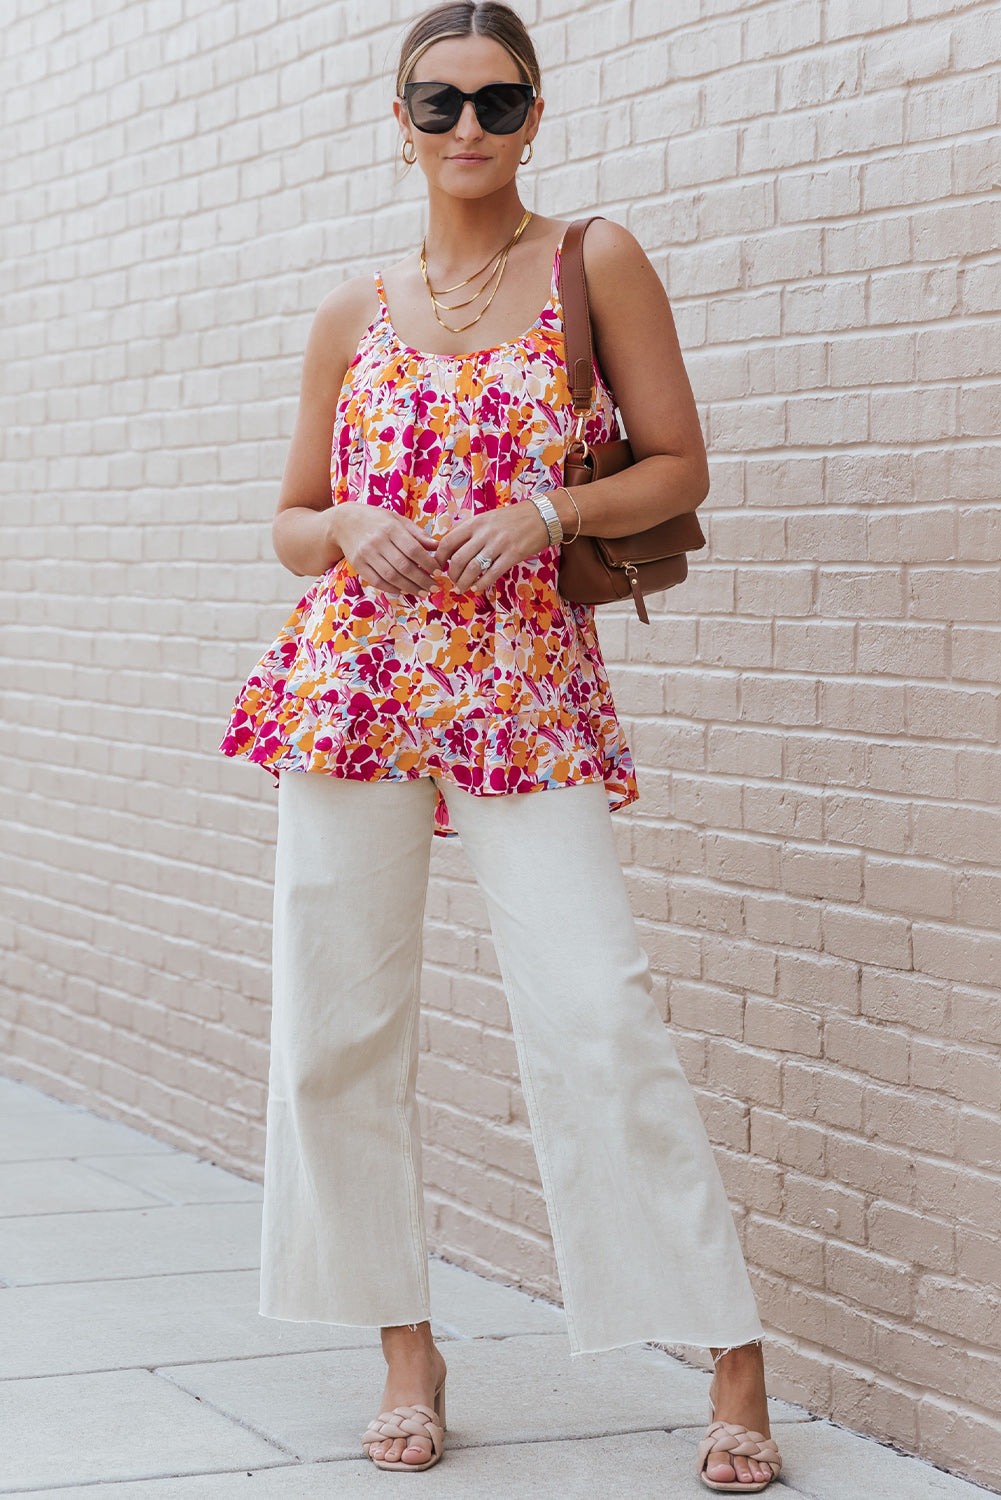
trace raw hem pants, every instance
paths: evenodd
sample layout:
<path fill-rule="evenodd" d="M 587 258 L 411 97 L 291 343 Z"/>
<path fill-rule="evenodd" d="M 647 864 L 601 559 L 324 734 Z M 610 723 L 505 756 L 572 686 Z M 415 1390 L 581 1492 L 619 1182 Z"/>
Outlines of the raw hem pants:
<path fill-rule="evenodd" d="M 485 899 L 510 1010 L 522 1084 L 549 1217 L 573 1356 L 645 1341 L 723 1347 L 758 1339 L 763 1332 L 725 1191 L 693 1094 L 653 999 L 647 958 L 639 944 L 602 784 L 477 797 L 442 782 L 450 813 Z M 317 772 L 281 772 L 275 887 L 274 974 L 265 1170 L 260 1313 L 268 1317 L 361 1326 L 412 1324 L 431 1318 L 416 1086 L 422 937 L 435 789 L 432 780 L 357 782 Z"/>

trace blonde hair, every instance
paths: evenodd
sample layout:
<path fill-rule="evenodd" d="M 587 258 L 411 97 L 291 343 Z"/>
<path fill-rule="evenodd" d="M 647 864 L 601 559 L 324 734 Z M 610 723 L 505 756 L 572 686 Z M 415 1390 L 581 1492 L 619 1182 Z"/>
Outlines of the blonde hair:
<path fill-rule="evenodd" d="M 515 61 L 524 82 L 531 83 L 537 94 L 541 92 L 541 74 L 536 51 L 522 19 L 511 7 L 497 0 L 484 0 L 484 4 L 472 0 L 450 0 L 420 15 L 407 33 L 402 44 L 396 83 L 398 97 L 402 98 L 404 86 L 411 78 L 419 58 L 435 42 L 451 37 L 485 36 L 497 41 Z"/>

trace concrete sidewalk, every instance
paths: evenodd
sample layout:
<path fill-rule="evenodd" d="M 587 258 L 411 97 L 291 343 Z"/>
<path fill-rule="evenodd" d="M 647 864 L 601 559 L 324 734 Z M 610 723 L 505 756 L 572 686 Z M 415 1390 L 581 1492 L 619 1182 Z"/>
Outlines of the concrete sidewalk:
<path fill-rule="evenodd" d="M 121 1125 L 0 1078 L 0 1493 L 99 1500 L 291 1500 L 385 1494 L 401 1481 L 360 1456 L 359 1438 L 381 1395 L 384 1368 L 376 1331 L 263 1319 L 257 1313 L 260 1188 Z M 570 1360 L 563 1314 L 550 1305 L 437 1260 L 431 1262 L 436 1331 L 449 1367 L 447 1452 L 441 1464 L 406 1483 L 425 1497 L 621 1500 L 708 1495 L 694 1475 L 695 1447 L 706 1421 L 708 1376 L 646 1345 Z M 989 1492 L 776 1400 L 770 1418 L 787 1467 L 769 1495 L 820 1500 L 983 1500 Z"/>

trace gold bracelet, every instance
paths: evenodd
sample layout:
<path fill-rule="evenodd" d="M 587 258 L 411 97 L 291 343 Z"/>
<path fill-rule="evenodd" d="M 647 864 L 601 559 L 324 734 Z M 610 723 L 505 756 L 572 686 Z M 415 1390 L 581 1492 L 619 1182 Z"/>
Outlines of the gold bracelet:
<path fill-rule="evenodd" d="M 579 510 L 575 501 L 569 490 L 564 485 L 557 488 L 561 489 L 566 495 L 574 509 L 577 520 L 577 527 L 575 532 L 572 537 L 564 537 L 563 542 L 564 545 L 574 541 L 579 537 L 581 529 L 581 518 Z"/>

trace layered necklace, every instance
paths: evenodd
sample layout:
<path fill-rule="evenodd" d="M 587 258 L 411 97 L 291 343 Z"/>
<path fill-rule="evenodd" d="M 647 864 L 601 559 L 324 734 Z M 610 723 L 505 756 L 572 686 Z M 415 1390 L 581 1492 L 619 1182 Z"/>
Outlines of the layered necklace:
<path fill-rule="evenodd" d="M 511 250 L 518 241 L 532 216 L 532 211 L 526 210 L 519 225 L 508 243 L 481 268 L 463 281 L 448 288 L 441 288 L 437 293 L 431 286 L 428 276 L 426 254 L 426 234 L 422 243 L 420 261 L 422 275 L 430 294 L 436 318 L 440 325 L 449 331 L 458 333 L 471 327 L 483 317 L 494 299 Z M 439 309 L 454 311 L 468 306 L 484 293 L 492 280 L 494 285 L 489 297 L 479 314 L 466 324 L 456 328 L 443 321 Z M 446 295 L 463 288 L 489 270 L 486 283 L 466 301 L 455 304 L 446 304 L 439 300 L 441 295 Z"/>

